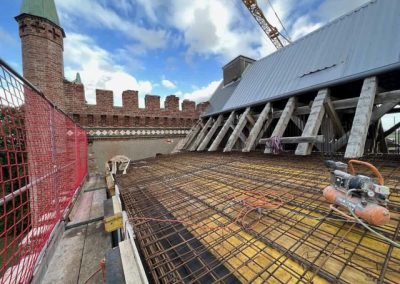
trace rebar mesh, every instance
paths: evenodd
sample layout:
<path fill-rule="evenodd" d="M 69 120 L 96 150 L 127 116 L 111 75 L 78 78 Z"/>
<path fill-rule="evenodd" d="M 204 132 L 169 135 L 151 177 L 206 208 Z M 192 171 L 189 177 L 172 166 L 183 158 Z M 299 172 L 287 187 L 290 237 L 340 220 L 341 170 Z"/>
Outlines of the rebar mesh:
<path fill-rule="evenodd" d="M 137 236 L 138 242 L 150 275 L 156 283 L 233 283 L 237 282 L 248 283 L 377 283 L 398 283 L 400 276 L 400 250 L 386 243 L 357 224 L 345 221 L 329 210 L 329 205 L 322 196 L 322 189 L 329 184 L 329 172 L 325 169 L 323 156 L 297 157 L 292 155 L 270 156 L 259 154 L 221 154 L 187 153 L 149 160 L 131 165 L 128 174 L 117 178 L 121 189 L 122 199 Z M 398 238 L 400 223 L 400 159 L 397 155 L 366 158 L 377 166 L 385 177 L 386 183 L 392 190 L 389 207 L 392 213 L 392 221 L 387 225 L 376 230 L 392 239 Z M 277 205 L 262 211 L 253 210 L 240 220 L 237 216 L 243 209 L 243 200 L 258 199 L 261 193 Z"/>

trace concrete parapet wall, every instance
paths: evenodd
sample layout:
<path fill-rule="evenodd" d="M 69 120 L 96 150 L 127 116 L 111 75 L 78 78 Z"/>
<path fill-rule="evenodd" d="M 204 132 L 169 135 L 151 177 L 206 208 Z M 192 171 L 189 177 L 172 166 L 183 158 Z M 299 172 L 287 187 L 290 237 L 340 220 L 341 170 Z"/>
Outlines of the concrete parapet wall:
<path fill-rule="evenodd" d="M 119 140 L 118 139 L 112 140 L 95 140 L 89 144 L 88 152 L 92 154 L 97 167 L 92 167 L 94 168 L 103 169 L 106 162 L 116 155 L 124 155 L 130 158 L 132 161 L 156 156 L 156 154 L 170 154 L 176 145 L 183 137 L 177 137 L 175 138 L 157 138 L 149 139 L 150 138 Z"/>

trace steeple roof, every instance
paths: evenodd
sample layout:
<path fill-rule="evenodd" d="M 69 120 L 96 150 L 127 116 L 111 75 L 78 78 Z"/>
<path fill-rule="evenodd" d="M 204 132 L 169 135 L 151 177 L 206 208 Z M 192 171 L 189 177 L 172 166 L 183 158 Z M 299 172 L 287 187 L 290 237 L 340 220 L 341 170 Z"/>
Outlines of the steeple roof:
<path fill-rule="evenodd" d="M 81 77 L 79 72 L 77 72 L 76 77 L 76 78 L 73 82 L 77 84 L 82 84 L 82 82 Z"/>
<path fill-rule="evenodd" d="M 50 21 L 58 26 L 60 26 L 59 18 L 57 12 L 54 0 L 23 0 L 22 3 L 21 7 L 20 14 L 26 14 L 41 17 L 46 19 Z"/>

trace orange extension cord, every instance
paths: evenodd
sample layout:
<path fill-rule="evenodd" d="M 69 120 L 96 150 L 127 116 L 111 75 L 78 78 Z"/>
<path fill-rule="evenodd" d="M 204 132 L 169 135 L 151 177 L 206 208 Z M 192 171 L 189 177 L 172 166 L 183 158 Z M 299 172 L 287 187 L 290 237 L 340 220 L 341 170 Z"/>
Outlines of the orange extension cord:
<path fill-rule="evenodd" d="M 129 220 L 136 221 L 153 221 L 165 223 L 178 223 L 194 229 L 200 229 L 207 233 L 218 230 L 230 229 L 234 225 L 241 225 L 248 229 L 252 229 L 259 224 L 259 223 L 263 214 L 259 214 L 260 216 L 255 223 L 248 227 L 245 223 L 245 220 L 248 214 L 259 209 L 275 210 L 281 207 L 288 202 L 294 198 L 291 196 L 290 200 L 284 201 L 282 197 L 276 195 L 276 193 L 262 194 L 255 192 L 255 195 L 242 198 L 234 195 L 232 200 L 240 203 L 244 206 L 238 213 L 233 221 L 226 225 L 218 226 L 212 226 L 195 223 L 191 221 L 171 219 L 165 219 L 146 217 L 130 217 Z"/>
<path fill-rule="evenodd" d="M 85 284 L 89 283 L 89 282 L 95 275 L 101 271 L 102 271 L 102 275 L 103 283 L 105 283 L 105 259 L 101 259 L 103 260 L 100 260 L 99 265 L 100 266 L 99 269 L 94 272 L 84 283 Z"/>

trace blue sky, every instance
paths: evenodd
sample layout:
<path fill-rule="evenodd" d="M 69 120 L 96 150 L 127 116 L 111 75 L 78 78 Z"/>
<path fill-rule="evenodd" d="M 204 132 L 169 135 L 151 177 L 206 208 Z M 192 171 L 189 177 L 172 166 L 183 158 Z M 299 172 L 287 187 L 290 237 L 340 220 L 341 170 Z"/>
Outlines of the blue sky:
<path fill-rule="evenodd" d="M 164 97 L 170 94 L 177 94 L 182 99 L 191 99 L 199 102 L 207 100 L 218 85 L 222 77 L 221 67 L 239 54 L 258 59 L 274 51 L 274 48 L 240 0 L 87 0 L 55 0 L 61 23 L 66 33 L 64 56 L 66 77 L 72 80 L 77 72 L 81 73 L 82 80 L 85 85 L 87 101 L 95 104 L 94 88 L 113 89 L 116 105 L 121 105 L 121 92 L 126 89 L 135 89 L 140 91 L 140 103 L 142 107 L 144 94 L 152 94 Z M 368 0 L 270 0 L 273 6 L 282 20 L 292 39 L 297 39 L 337 17 L 363 4 Z M 20 71 L 21 67 L 21 55 L 17 24 L 13 17 L 18 14 L 21 1 L 3 1 L 0 13 L 0 56 Z M 278 28 L 282 29 L 266 0 L 257 1 L 270 22 Z"/>

